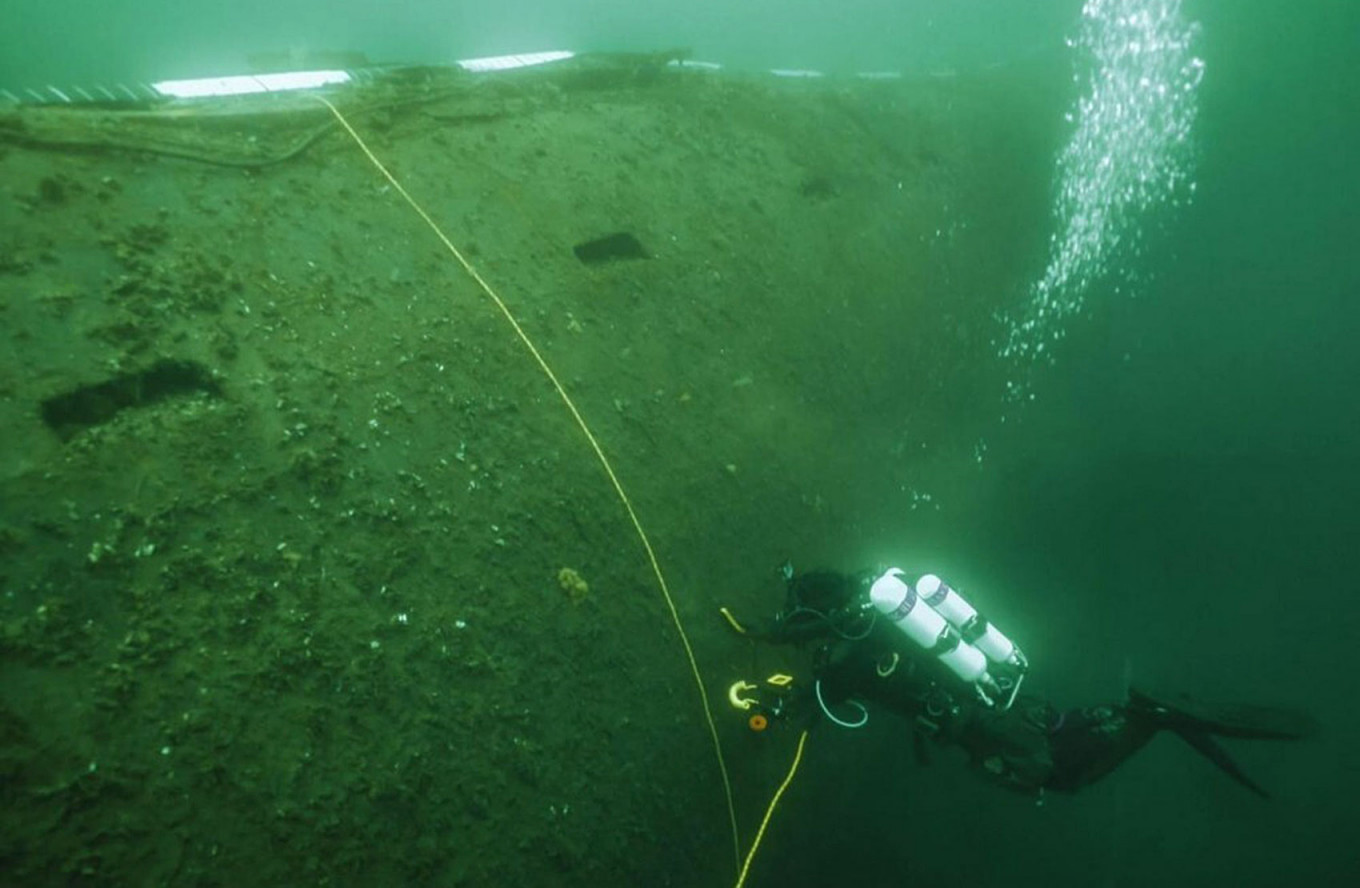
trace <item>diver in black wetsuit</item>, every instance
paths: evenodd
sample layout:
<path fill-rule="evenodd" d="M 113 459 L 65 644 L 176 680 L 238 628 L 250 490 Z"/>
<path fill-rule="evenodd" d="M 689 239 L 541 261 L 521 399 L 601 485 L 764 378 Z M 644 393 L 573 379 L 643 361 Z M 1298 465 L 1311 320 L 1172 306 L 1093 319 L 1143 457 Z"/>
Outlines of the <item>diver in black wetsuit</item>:
<path fill-rule="evenodd" d="M 851 575 L 820 571 L 795 576 L 786 566 L 787 602 L 768 625 L 743 625 L 724 609 L 724 614 L 734 629 L 759 641 L 813 645 L 813 681 L 795 697 L 777 699 L 772 716 L 815 710 L 841 726 L 855 727 L 868 717 L 859 700 L 877 703 L 914 720 L 917 752 L 924 756 L 927 740 L 962 747 L 979 773 L 1008 788 L 1038 795 L 1045 790 L 1074 791 L 1108 774 L 1162 730 L 1172 731 L 1243 786 L 1265 798 L 1269 794 L 1240 770 L 1214 737 L 1293 740 L 1313 735 L 1315 725 L 1308 716 L 1291 710 L 1251 706 L 1213 707 L 1188 699 L 1130 689 L 1124 703 L 1060 711 L 1045 699 L 1020 691 L 1028 665 L 1020 651 L 941 580 L 928 573 L 912 588 L 899 570 Z"/>

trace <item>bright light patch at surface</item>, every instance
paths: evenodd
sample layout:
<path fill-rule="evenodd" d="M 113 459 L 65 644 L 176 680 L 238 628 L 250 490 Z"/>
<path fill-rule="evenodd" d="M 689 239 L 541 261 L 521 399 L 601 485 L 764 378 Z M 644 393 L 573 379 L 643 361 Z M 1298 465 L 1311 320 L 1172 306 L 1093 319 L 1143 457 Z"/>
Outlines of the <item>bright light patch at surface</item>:
<path fill-rule="evenodd" d="M 316 88 L 322 86 L 346 83 L 351 79 L 345 71 L 314 71 L 310 72 L 296 72 L 251 76 L 235 76 L 186 80 L 164 81 L 152 84 L 154 89 L 166 97 L 185 98 L 215 97 Z"/>
<path fill-rule="evenodd" d="M 1084 94 L 1068 117 L 1075 129 L 1057 161 L 1056 227 L 1045 272 L 1032 286 L 1025 304 L 1006 320 L 1000 355 L 1026 363 L 1051 356 L 1048 344 L 1065 336 L 1067 320 L 1082 310 L 1088 289 L 1111 271 L 1115 262 L 1137 257 L 1145 215 L 1159 205 L 1187 200 L 1194 192 L 1191 136 L 1197 113 L 1197 88 L 1204 73 L 1204 62 L 1192 53 L 1199 26 L 1182 18 L 1180 0 L 1086 0 L 1079 36 L 1068 43 L 1079 54 L 1077 80 L 1085 83 Z M 1025 383 L 1008 382 L 1012 397 L 1024 394 Z"/>
<path fill-rule="evenodd" d="M 574 53 L 567 51 L 551 51 L 545 52 L 491 57 L 459 61 L 457 65 L 470 72 L 481 72 L 503 70 L 532 66 L 572 58 Z"/>

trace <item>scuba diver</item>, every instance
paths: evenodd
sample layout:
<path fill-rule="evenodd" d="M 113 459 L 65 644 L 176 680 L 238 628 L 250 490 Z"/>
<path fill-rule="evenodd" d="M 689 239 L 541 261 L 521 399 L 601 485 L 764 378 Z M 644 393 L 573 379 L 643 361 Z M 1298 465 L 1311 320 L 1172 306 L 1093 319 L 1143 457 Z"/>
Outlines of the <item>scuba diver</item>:
<path fill-rule="evenodd" d="M 1183 697 L 1130 688 L 1124 703 L 1063 710 L 1041 697 L 1021 691 L 1029 663 L 1018 647 L 939 577 L 928 573 L 912 583 L 900 569 L 852 574 L 818 571 L 797 575 L 785 564 L 786 604 L 771 622 L 743 625 L 725 608 L 721 610 L 731 627 L 745 636 L 774 644 L 814 645 L 812 683 L 796 689 L 790 676 L 775 675 L 761 686 L 739 681 L 728 690 L 732 705 L 751 712 L 750 727 L 762 731 L 769 718 L 821 714 L 840 727 L 860 727 L 869 715 L 861 700 L 889 708 L 913 721 L 917 757 L 925 757 L 927 741 L 962 747 L 975 770 L 1002 786 L 1041 797 L 1045 790 L 1074 791 L 1110 773 L 1160 732 L 1169 730 L 1243 786 L 1265 799 L 1269 794 L 1238 767 L 1215 738 L 1297 740 L 1316 733 L 1311 717 L 1291 710 L 1254 706 L 1212 706 Z"/>

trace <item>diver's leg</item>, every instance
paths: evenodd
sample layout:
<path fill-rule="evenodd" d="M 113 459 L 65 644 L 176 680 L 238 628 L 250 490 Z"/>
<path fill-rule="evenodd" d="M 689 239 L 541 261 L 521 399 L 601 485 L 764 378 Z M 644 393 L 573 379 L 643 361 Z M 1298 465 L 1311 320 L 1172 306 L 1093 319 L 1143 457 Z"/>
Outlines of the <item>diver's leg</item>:
<path fill-rule="evenodd" d="M 1053 774 L 1047 785 L 1051 790 L 1074 791 L 1098 780 L 1108 774 L 1143 747 L 1160 728 L 1155 721 L 1126 706 L 1099 706 L 1060 713 L 1049 729 L 1049 742 L 1054 764 Z"/>

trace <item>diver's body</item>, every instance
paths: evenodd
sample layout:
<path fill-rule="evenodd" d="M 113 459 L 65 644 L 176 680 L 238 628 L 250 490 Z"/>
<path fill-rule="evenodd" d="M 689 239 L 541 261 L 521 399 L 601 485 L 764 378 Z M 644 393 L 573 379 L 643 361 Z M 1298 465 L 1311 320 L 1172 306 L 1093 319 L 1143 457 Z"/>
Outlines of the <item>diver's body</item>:
<path fill-rule="evenodd" d="M 1311 719 L 1286 710 L 1246 707 L 1213 710 L 1189 700 L 1131 689 L 1124 703 L 1060 711 L 1043 697 L 1018 692 L 1021 675 L 993 665 L 1004 688 L 1014 688 L 1002 705 L 957 680 L 937 659 L 908 645 L 891 621 L 872 617 L 864 604 L 873 575 L 817 572 L 788 577 L 788 600 L 784 609 L 767 626 L 737 627 L 747 635 L 769 642 L 813 645 L 813 675 L 809 697 L 826 716 L 845 725 L 832 712 L 847 700 L 863 700 L 883 706 L 913 720 L 918 753 L 931 741 L 963 748 L 975 769 L 1001 786 L 1028 793 L 1077 790 L 1108 774 L 1162 730 L 1171 730 L 1242 785 L 1265 798 L 1268 794 L 1240 770 L 1213 738 L 1217 736 L 1264 739 L 1299 739 L 1312 733 Z"/>

